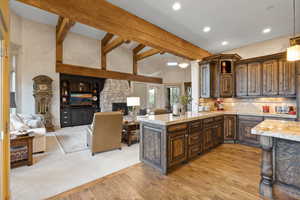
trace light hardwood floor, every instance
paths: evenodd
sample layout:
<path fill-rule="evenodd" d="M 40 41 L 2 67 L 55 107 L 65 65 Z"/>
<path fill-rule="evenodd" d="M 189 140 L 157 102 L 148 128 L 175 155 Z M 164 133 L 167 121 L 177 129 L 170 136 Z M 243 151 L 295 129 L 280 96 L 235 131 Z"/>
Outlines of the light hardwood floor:
<path fill-rule="evenodd" d="M 160 174 L 152 168 L 142 164 L 138 164 L 115 173 L 71 190 L 51 198 L 51 200 L 78 200 L 95 199 L 103 200 L 124 199 L 129 200 L 133 199 L 138 200 L 156 200 L 160 199 L 177 200 L 259 200 L 258 187 L 260 179 L 260 170 L 261 150 L 259 149 L 236 144 L 224 144 L 219 147 L 204 155 L 178 168 L 166 176 Z"/>

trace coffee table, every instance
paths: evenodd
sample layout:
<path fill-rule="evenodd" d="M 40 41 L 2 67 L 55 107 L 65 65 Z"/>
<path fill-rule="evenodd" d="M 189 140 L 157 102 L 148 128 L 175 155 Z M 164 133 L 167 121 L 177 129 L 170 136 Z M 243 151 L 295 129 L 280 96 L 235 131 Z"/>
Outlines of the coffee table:
<path fill-rule="evenodd" d="M 136 130 L 139 130 L 139 122 L 137 121 L 127 121 L 123 122 L 123 130 L 122 135 L 123 141 L 124 139 L 128 146 L 130 146 L 131 145 L 133 141 L 133 137 L 136 136 L 137 140 L 135 141 L 138 142 L 139 140 L 139 135 L 136 134 Z"/>

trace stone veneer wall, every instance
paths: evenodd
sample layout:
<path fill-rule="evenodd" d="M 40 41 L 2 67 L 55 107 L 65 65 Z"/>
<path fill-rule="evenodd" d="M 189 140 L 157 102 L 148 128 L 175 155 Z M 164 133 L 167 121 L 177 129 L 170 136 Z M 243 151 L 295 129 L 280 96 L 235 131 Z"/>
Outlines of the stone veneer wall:
<path fill-rule="evenodd" d="M 112 103 L 126 103 L 126 101 L 127 97 L 131 94 L 130 89 L 129 82 L 125 80 L 120 80 L 106 79 L 103 90 L 102 91 L 100 94 L 100 102 L 101 112 L 108 112 L 112 111 Z"/>
<path fill-rule="evenodd" d="M 267 105 L 271 106 L 270 107 L 270 112 L 273 113 L 275 112 L 275 106 L 283 106 L 287 105 L 288 106 L 292 106 L 296 107 L 296 99 L 294 98 L 247 98 L 243 99 L 235 98 L 225 98 L 223 99 L 224 103 L 224 107 L 226 111 L 230 111 L 249 112 L 262 112 L 262 106 Z M 214 109 L 214 105 L 215 99 L 201 99 L 203 98 L 199 99 L 199 103 L 202 105 L 210 105 Z"/>

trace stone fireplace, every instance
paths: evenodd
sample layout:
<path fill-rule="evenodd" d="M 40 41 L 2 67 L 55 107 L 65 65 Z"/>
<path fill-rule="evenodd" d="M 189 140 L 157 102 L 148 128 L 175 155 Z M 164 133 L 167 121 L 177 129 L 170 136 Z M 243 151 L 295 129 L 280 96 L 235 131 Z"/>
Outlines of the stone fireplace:
<path fill-rule="evenodd" d="M 102 91 L 100 94 L 100 104 L 101 112 L 111 112 L 112 110 L 112 103 L 126 103 L 126 100 L 128 96 L 129 96 L 131 92 L 129 84 L 129 82 L 125 80 L 120 80 L 106 79 L 103 90 Z"/>

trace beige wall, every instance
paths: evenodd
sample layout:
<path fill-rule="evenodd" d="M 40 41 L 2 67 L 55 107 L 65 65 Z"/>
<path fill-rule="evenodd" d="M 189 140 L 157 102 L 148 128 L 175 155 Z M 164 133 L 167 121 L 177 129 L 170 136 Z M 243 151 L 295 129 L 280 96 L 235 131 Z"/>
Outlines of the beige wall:
<path fill-rule="evenodd" d="M 240 55 L 243 59 L 249 58 L 256 57 L 273 54 L 283 52 L 289 47 L 289 37 L 280 37 L 274 39 L 261 42 L 252 44 L 242 47 L 238 48 L 228 51 L 222 52 L 225 53 L 236 53 Z"/>
<path fill-rule="evenodd" d="M 36 76 L 41 74 L 49 76 L 53 79 L 53 94 L 51 110 L 54 118 L 54 122 L 55 126 L 59 126 L 59 74 L 55 72 L 55 27 L 50 25 L 43 24 L 22 18 L 12 12 L 11 21 L 11 41 L 20 46 L 18 57 L 17 80 L 17 111 L 21 113 L 34 113 L 34 99 L 32 95 L 33 85 L 32 79 Z M 77 34 L 73 33 L 69 33 L 64 42 L 64 63 L 79 65 L 96 68 L 100 68 L 100 41 Z M 155 74 L 155 76 L 162 77 L 164 82 L 173 83 L 178 83 L 188 81 L 190 73 L 186 70 L 178 69 L 169 69 L 160 62 L 155 62 L 145 61 L 139 65 L 139 72 L 143 74 Z M 108 65 L 107 68 L 111 70 L 130 73 L 132 70 L 132 52 L 126 47 L 120 47 L 108 54 L 107 61 Z"/>

